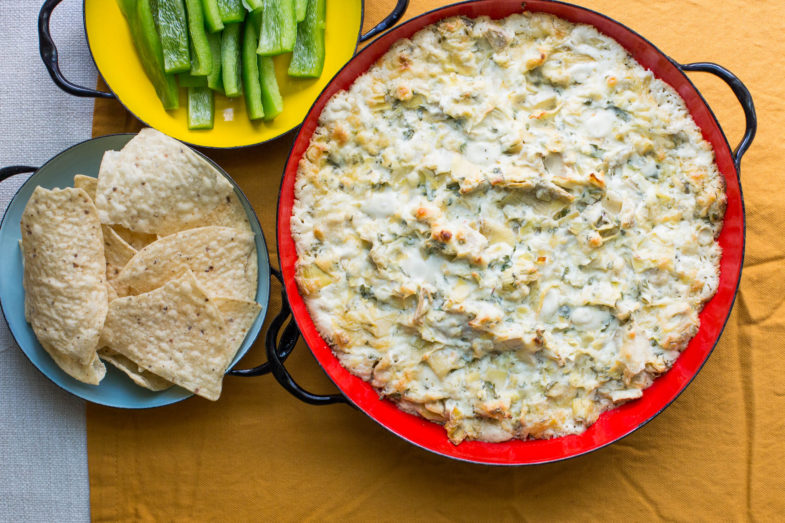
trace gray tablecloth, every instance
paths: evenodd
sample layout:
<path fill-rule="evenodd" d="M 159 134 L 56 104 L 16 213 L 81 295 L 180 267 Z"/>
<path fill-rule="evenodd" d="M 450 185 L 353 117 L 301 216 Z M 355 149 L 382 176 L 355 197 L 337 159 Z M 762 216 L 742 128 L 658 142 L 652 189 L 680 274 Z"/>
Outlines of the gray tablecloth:
<path fill-rule="evenodd" d="M 0 319 L 0 521 L 84 521 L 89 519 L 89 487 L 87 469 L 84 404 L 52 384 L 33 367 L 16 345 L 4 321 Z M 38 10 L 44 0 L 0 0 L 0 49 L 4 50 L 0 64 L 0 167 L 15 164 L 38 166 L 66 148 L 90 137 L 93 103 L 91 99 L 81 99 L 65 94 L 56 87 L 47 74 L 38 53 L 37 22 Z M 96 73 L 89 54 L 83 31 L 81 0 L 65 0 L 55 11 L 52 21 L 52 31 L 60 53 L 62 71 L 72 80 L 87 86 L 95 85 Z M 8 202 L 27 175 L 19 175 L 0 185 L 0 211 L 4 211 Z"/>

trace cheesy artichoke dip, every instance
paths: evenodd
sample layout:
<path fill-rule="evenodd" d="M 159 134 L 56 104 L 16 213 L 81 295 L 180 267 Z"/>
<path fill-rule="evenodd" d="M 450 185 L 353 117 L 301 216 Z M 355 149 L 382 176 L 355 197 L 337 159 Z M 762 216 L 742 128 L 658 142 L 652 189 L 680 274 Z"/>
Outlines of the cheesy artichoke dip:
<path fill-rule="evenodd" d="M 522 14 L 501 20 L 450 18 L 397 43 L 347 91 L 338 92 L 326 106 L 297 173 L 291 230 L 297 245 L 296 279 L 316 325 L 342 364 L 403 409 L 444 425 L 454 444 L 467 438 L 495 442 L 516 438 L 548 438 L 581 432 L 617 404 L 640 397 L 656 376 L 667 371 L 699 328 L 698 312 L 718 287 L 720 250 L 717 241 L 725 209 L 724 185 L 712 153 L 676 92 L 637 63 L 620 45 L 591 27 L 540 14 Z"/>

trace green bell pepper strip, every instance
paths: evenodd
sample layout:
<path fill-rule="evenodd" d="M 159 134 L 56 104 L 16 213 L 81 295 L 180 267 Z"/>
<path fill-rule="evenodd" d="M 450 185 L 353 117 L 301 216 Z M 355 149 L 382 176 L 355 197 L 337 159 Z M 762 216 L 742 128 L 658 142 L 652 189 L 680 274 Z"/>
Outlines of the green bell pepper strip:
<path fill-rule="evenodd" d="M 218 6 L 221 18 L 224 24 L 244 21 L 246 14 L 246 10 L 242 3 L 242 0 L 218 0 Z"/>
<path fill-rule="evenodd" d="M 245 95 L 245 102 L 249 118 L 252 120 L 259 119 L 264 117 L 264 110 L 262 99 L 260 80 L 256 50 L 259 32 L 258 30 L 261 12 L 254 12 L 245 19 L 243 34 L 242 61 L 242 73 Z"/>
<path fill-rule="evenodd" d="M 212 129 L 214 126 L 214 94 L 212 90 L 206 87 L 190 87 L 187 89 L 188 97 L 188 129 L 195 130 Z"/>
<path fill-rule="evenodd" d="M 210 89 L 217 90 L 222 90 L 223 86 L 221 72 L 221 33 L 210 33 L 208 36 L 212 59 L 212 70 L 207 76 L 207 84 Z"/>
<path fill-rule="evenodd" d="M 252 12 L 258 10 L 262 8 L 264 0 L 242 0 L 243 3 L 247 10 Z"/>
<path fill-rule="evenodd" d="M 326 0 L 307 0 L 307 10 L 305 19 L 297 26 L 297 37 L 288 71 L 289 75 L 295 77 L 317 77 L 321 75 L 323 69 L 325 56 L 325 36 Z"/>
<path fill-rule="evenodd" d="M 271 120 L 281 113 L 283 109 L 283 101 L 279 89 L 275 73 L 273 58 L 266 56 L 260 56 L 258 57 L 262 99 L 265 116 L 265 120 Z"/>
<path fill-rule="evenodd" d="M 297 23 L 302 22 L 305 18 L 307 10 L 307 6 L 308 0 L 294 0 L 295 14 L 295 18 Z"/>
<path fill-rule="evenodd" d="M 179 95 L 176 80 L 173 75 L 166 74 L 164 70 L 161 42 L 155 27 L 155 18 L 151 7 L 150 0 L 137 0 L 120 2 L 121 8 L 126 14 L 133 41 L 143 67 L 165 109 L 170 110 L 179 108 Z"/>
<path fill-rule="evenodd" d="M 263 56 L 272 56 L 292 51 L 295 44 L 297 32 L 297 25 L 295 19 L 294 0 L 264 0 L 259 45 L 256 52 Z"/>
<path fill-rule="evenodd" d="M 210 33 L 214 33 L 223 30 L 224 26 L 222 20 L 220 11 L 217 0 L 202 0 L 202 5 L 207 28 Z"/>
<path fill-rule="evenodd" d="M 231 23 L 226 25 L 221 38 L 221 64 L 222 80 L 225 94 L 228 98 L 242 96 L 241 50 L 240 39 L 241 23 Z"/>
<path fill-rule="evenodd" d="M 186 88 L 191 87 L 207 87 L 207 76 L 193 76 L 188 73 L 183 73 L 178 75 L 177 76 L 179 85 Z"/>
<path fill-rule="evenodd" d="M 135 16 L 135 12 L 137 0 L 117 0 L 117 3 L 124 17 L 129 20 L 131 16 Z"/>
<path fill-rule="evenodd" d="M 180 73 L 190 70 L 190 59 L 188 29 L 185 8 L 183 0 L 157 0 L 154 9 L 156 17 L 156 25 L 161 41 L 163 51 L 164 69 L 166 73 Z"/>
<path fill-rule="evenodd" d="M 191 65 L 190 74 L 196 76 L 205 76 L 209 74 L 212 69 L 212 59 L 209 42 L 205 28 L 203 8 L 200 0 L 185 0 L 186 9 L 188 18 L 188 26 L 190 38 L 191 60 Z"/>

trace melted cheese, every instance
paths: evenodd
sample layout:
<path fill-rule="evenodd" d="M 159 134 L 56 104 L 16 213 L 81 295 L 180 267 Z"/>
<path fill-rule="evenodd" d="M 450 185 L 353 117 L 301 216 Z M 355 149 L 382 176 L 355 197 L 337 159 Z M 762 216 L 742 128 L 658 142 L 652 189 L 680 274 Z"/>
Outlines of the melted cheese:
<path fill-rule="evenodd" d="M 717 241 L 725 206 L 724 186 L 712 153 L 675 91 L 637 64 L 617 43 L 593 29 L 538 13 L 499 20 L 449 18 L 398 43 L 347 91 L 337 93 L 326 106 L 298 172 L 292 226 L 298 249 L 297 279 L 315 322 L 343 365 L 406 410 L 443 424 L 454 443 L 466 438 L 490 441 L 579 433 L 617 403 L 638 398 L 657 375 L 668 369 L 698 329 L 698 310 L 717 291 L 720 251 Z"/>

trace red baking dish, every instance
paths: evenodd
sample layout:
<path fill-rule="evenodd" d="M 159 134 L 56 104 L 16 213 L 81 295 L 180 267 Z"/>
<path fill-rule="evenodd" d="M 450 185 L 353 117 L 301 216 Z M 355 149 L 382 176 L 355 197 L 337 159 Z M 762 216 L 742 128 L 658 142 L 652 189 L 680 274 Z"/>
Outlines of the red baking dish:
<path fill-rule="evenodd" d="M 481 0 L 450 5 L 421 15 L 387 32 L 354 57 L 333 79 L 315 102 L 297 135 L 284 172 L 278 207 L 277 237 L 280 265 L 286 296 L 296 324 L 315 357 L 346 399 L 375 421 L 402 438 L 425 449 L 455 459 L 486 464 L 515 465 L 545 463 L 581 455 L 616 441 L 642 426 L 675 400 L 701 369 L 718 341 L 731 310 L 740 280 L 744 252 L 745 226 L 744 208 L 739 178 L 739 162 L 755 135 L 756 121 L 750 93 L 735 76 L 720 66 L 708 63 L 681 65 L 670 59 L 644 38 L 625 26 L 599 13 L 578 6 L 554 1 L 534 0 L 525 2 L 502 0 Z M 496 19 L 525 11 L 550 13 L 572 22 L 590 24 L 625 47 L 637 61 L 675 89 L 682 97 L 705 138 L 714 148 L 718 166 L 725 179 L 727 188 L 727 209 L 719 241 L 723 251 L 719 289 L 700 314 L 700 330 L 669 371 L 657 379 L 642 397 L 605 413 L 585 433 L 547 440 L 511 441 L 500 443 L 468 441 L 453 446 L 441 426 L 400 410 L 392 402 L 382 399 L 369 384 L 354 376 L 341 366 L 316 329 L 294 279 L 297 255 L 290 229 L 290 221 L 294 198 L 294 184 L 298 163 L 308 146 L 321 112 L 328 100 L 338 91 L 346 89 L 399 39 L 409 37 L 425 26 L 451 16 L 476 17 L 486 15 Z M 747 118 L 747 130 L 739 147 L 733 152 L 711 110 L 684 71 L 704 71 L 716 74 L 730 85 L 743 107 Z M 339 397 L 319 397 L 301 390 L 280 364 L 273 374 L 285 387 L 309 403 L 328 403 L 337 401 Z M 280 357 L 268 347 L 273 363 L 280 363 Z"/>

